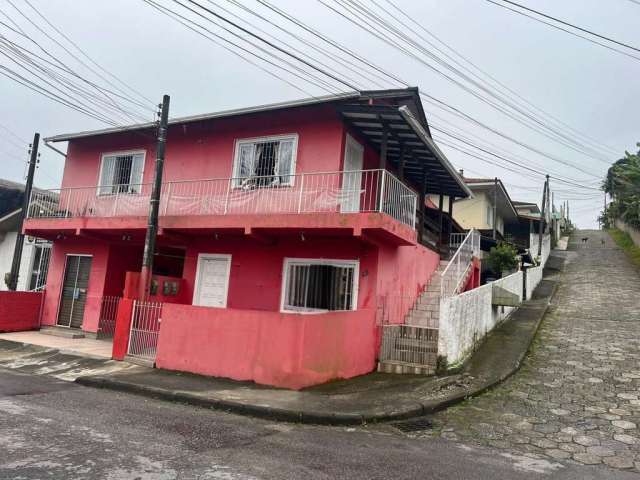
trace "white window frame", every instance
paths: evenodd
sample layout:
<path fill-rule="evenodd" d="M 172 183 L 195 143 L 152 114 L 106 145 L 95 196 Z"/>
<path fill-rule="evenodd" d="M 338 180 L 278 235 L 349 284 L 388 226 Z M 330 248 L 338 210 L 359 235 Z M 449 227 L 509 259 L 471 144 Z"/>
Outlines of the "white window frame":
<path fill-rule="evenodd" d="M 283 268 L 281 288 L 280 313 L 307 314 L 315 314 L 342 311 L 356 311 L 358 307 L 359 273 L 359 259 L 334 259 L 312 258 L 297 258 L 285 257 L 283 264 Z M 285 308 L 285 300 L 287 296 L 287 283 L 289 268 L 292 264 L 309 265 L 331 265 L 340 267 L 349 266 L 354 267 L 353 280 L 353 286 L 351 308 L 347 310 L 337 310 L 315 309 L 296 307 Z"/>
<path fill-rule="evenodd" d="M 192 306 L 200 306 L 208 308 L 227 308 L 230 279 L 230 274 L 232 259 L 232 254 L 221 254 L 199 253 L 197 259 L 196 271 L 193 296 L 192 301 Z M 201 283 L 201 259 L 223 259 L 227 260 L 226 280 L 224 294 L 224 302 L 223 306 L 219 307 L 195 304 L 196 299 L 199 299 Z"/>
<path fill-rule="evenodd" d="M 295 184 L 295 180 L 297 160 L 298 142 L 299 137 L 297 133 L 292 133 L 288 134 L 284 134 L 247 138 L 236 138 L 234 146 L 234 156 L 231 176 L 234 180 L 233 189 L 243 188 L 241 185 L 236 185 L 234 181 L 240 177 L 240 148 L 242 145 L 289 140 L 293 141 L 289 182 L 279 185 L 285 187 L 293 187 Z"/>
<path fill-rule="evenodd" d="M 103 175 L 104 161 L 105 157 L 110 156 L 121 156 L 142 154 L 142 169 L 141 167 L 142 175 L 140 180 L 140 184 L 144 183 L 143 182 L 144 176 L 144 171 L 146 160 L 146 149 L 137 149 L 133 150 L 128 150 L 108 152 L 104 152 L 100 154 L 100 167 L 96 184 L 97 185 L 96 190 L 97 196 L 101 196 L 116 195 L 112 193 L 102 194 L 100 192 L 100 188 L 107 185 L 101 185 L 102 173 Z M 139 189 L 142 191 L 142 188 Z"/>
<path fill-rule="evenodd" d="M 489 227 L 489 228 L 493 228 L 493 205 L 489 203 L 486 206 L 485 212 L 487 215 L 486 222 Z"/>

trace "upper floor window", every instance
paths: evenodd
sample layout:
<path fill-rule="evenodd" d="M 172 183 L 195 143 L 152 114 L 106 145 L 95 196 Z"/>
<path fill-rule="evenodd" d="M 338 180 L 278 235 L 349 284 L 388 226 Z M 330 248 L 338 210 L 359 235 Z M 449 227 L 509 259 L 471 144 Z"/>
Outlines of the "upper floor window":
<path fill-rule="evenodd" d="M 288 186 L 294 185 L 294 181 L 297 146 L 297 135 L 288 135 L 286 136 L 265 137 L 259 138 L 238 140 L 236 146 L 233 175 L 234 179 L 233 183 L 234 187 L 248 188 L 246 189 L 281 185 Z"/>
<path fill-rule="evenodd" d="M 102 157 L 99 182 L 99 195 L 106 195 L 120 193 L 140 193 L 144 166 L 145 151 L 136 151 L 134 152 L 124 152 L 105 154 Z"/>
<path fill-rule="evenodd" d="M 489 205 L 486 206 L 486 221 L 487 225 L 491 228 L 493 228 L 493 206 L 489 204 Z"/>

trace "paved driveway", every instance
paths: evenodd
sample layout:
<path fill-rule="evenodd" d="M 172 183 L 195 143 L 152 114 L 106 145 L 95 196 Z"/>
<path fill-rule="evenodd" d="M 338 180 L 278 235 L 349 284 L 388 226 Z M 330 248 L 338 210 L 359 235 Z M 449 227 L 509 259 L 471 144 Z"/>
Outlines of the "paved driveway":
<path fill-rule="evenodd" d="M 628 260 L 607 234 L 597 231 L 582 231 L 573 236 L 566 254 L 568 262 L 551 309 L 544 320 L 530 355 L 522 369 L 509 380 L 489 393 L 434 416 L 435 435 L 465 443 L 493 446 L 509 452 L 530 453 L 554 459 L 570 459 L 585 464 L 605 464 L 614 468 L 640 470 L 640 272 Z M 589 238 L 585 245 L 581 242 L 583 237 Z"/>

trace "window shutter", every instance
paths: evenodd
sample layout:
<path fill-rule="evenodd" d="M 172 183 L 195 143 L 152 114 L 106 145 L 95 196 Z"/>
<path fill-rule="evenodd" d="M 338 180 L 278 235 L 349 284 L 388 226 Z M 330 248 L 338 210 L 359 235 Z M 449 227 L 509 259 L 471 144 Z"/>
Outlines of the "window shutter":
<path fill-rule="evenodd" d="M 280 178 L 280 184 L 289 185 L 293 183 L 293 179 L 290 175 L 294 174 L 293 169 L 293 151 L 294 139 L 284 140 L 279 142 L 278 155 L 278 161 L 276 165 L 276 173 Z"/>
<path fill-rule="evenodd" d="M 234 173 L 235 178 L 234 185 L 239 187 L 242 183 L 242 179 L 249 177 L 253 174 L 254 160 L 254 152 L 255 144 L 240 144 L 238 148 L 238 154 L 236 166 Z"/>
<path fill-rule="evenodd" d="M 132 193 L 140 193 L 141 189 L 141 185 L 143 177 L 143 169 L 144 155 L 141 153 L 134 155 L 132 161 L 130 181 L 131 186 L 129 191 Z"/>
<path fill-rule="evenodd" d="M 99 181 L 99 195 L 105 195 L 113 193 L 114 176 L 115 172 L 116 157 L 111 155 L 112 156 L 104 156 L 102 160 L 102 166 L 101 173 Z"/>

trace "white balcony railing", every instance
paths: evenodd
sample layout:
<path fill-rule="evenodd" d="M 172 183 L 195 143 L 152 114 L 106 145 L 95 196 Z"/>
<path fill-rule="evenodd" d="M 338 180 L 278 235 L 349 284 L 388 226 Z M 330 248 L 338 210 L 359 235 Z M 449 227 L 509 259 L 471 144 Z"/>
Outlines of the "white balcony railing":
<path fill-rule="evenodd" d="M 448 298 L 458 293 L 463 286 L 462 282 L 467 278 L 467 274 L 472 265 L 472 257 L 479 256 L 481 235 L 476 229 L 471 229 L 466 235 L 463 241 L 459 244 L 458 248 L 441 275 L 441 298 Z"/>
<path fill-rule="evenodd" d="M 345 213 L 382 212 L 415 229 L 415 215 L 417 204 L 417 194 L 386 170 L 360 170 L 345 172 L 306 173 L 294 175 L 164 182 L 161 192 L 160 215 L 175 216 L 206 215 L 286 214 L 337 212 Z M 33 191 L 28 212 L 28 218 L 120 217 L 125 216 L 147 216 L 152 184 L 132 184 L 71 188 L 48 191 Z"/>

